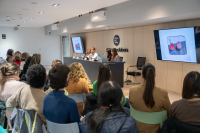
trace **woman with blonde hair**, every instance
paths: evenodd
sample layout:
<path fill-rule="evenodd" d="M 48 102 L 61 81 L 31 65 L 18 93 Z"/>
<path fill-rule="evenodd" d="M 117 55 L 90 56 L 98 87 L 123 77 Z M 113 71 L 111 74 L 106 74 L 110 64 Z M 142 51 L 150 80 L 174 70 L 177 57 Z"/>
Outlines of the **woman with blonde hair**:
<path fill-rule="evenodd" d="M 89 82 L 89 79 L 82 65 L 82 64 L 75 62 L 76 63 L 72 63 L 69 67 L 70 68 L 69 77 L 69 83 L 67 87 L 66 86 L 66 91 L 71 94 L 77 94 L 86 93 L 86 94 L 93 90 L 92 86 Z M 78 108 L 79 112 L 79 114 L 82 114 L 83 110 L 83 106 L 82 103 L 77 103 Z"/>
<path fill-rule="evenodd" d="M 2 66 L 1 65 L 0 72 L 0 98 L 2 101 L 6 101 L 18 90 L 22 87 L 26 85 L 25 83 L 19 81 L 19 77 L 20 71 L 19 65 L 15 63 L 8 63 L 6 64 Z M 9 126 L 11 127 L 11 125 L 9 120 L 12 112 L 6 110 L 6 114 L 8 121 Z"/>
<path fill-rule="evenodd" d="M 112 48 L 111 51 L 112 56 L 111 59 L 112 62 L 120 62 L 120 57 L 117 52 L 117 49 L 116 48 Z"/>
<path fill-rule="evenodd" d="M 62 64 L 62 61 L 58 60 L 53 60 L 52 63 L 51 67 L 52 66 L 53 67 L 57 64 Z"/>

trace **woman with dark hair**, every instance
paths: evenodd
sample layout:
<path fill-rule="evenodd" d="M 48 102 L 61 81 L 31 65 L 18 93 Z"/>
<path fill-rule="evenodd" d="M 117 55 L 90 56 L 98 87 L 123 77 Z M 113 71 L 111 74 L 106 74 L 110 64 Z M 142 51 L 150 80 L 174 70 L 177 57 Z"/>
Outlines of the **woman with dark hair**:
<path fill-rule="evenodd" d="M 120 56 L 118 55 L 117 50 L 116 48 L 112 48 L 111 51 L 112 56 L 111 59 L 112 62 L 120 62 L 121 60 L 120 61 Z"/>
<path fill-rule="evenodd" d="M 98 101 L 100 106 L 101 107 L 93 112 L 88 113 L 82 120 L 79 124 L 82 133 L 118 133 L 122 132 L 129 133 L 139 133 L 138 129 L 135 122 L 134 118 L 130 117 L 125 113 L 120 104 L 122 103 L 123 97 L 123 93 L 119 84 L 113 81 L 105 81 L 101 86 L 98 93 Z"/>
<path fill-rule="evenodd" d="M 30 55 L 29 53 L 25 52 L 22 54 L 21 61 L 20 69 L 23 70 L 24 65 L 26 60 L 27 60 Z"/>
<path fill-rule="evenodd" d="M 26 81 L 26 77 L 25 76 L 29 66 L 31 58 L 33 57 L 29 56 L 26 60 L 23 68 L 22 75 L 20 78 L 20 81 Z"/>
<path fill-rule="evenodd" d="M 33 55 L 30 61 L 29 66 L 29 67 L 35 64 L 40 64 L 41 62 L 41 55 L 39 54 L 33 54 Z"/>
<path fill-rule="evenodd" d="M 173 103 L 171 107 L 171 115 L 180 121 L 188 124 L 200 126 L 200 117 L 199 113 L 200 109 L 200 73 L 198 72 L 192 71 L 185 76 L 183 84 L 182 97 L 182 99 L 174 102 Z"/>
<path fill-rule="evenodd" d="M 83 115 L 87 114 L 89 112 L 94 110 L 98 108 L 97 98 L 99 90 L 100 90 L 100 86 L 105 82 L 110 80 L 111 78 L 111 71 L 109 65 L 108 65 L 104 63 L 99 67 L 99 69 L 98 80 L 93 83 L 93 93 L 88 93 L 86 99 L 87 97 L 88 103 L 87 102 L 86 106 L 83 112 Z M 126 98 L 123 92 L 123 100 L 121 104 L 122 108 L 126 103 Z"/>
<path fill-rule="evenodd" d="M 144 78 L 144 82 L 142 84 L 135 86 L 130 89 L 129 96 L 130 103 L 134 109 L 145 112 L 158 112 L 162 111 L 167 110 L 167 114 L 169 118 L 170 114 L 170 110 L 171 104 L 169 100 L 168 93 L 165 91 L 155 86 L 155 75 L 156 77 L 155 71 L 155 67 L 151 64 L 150 63 L 144 65 L 142 71 L 142 78 Z M 138 121 L 136 121 L 138 127 L 140 132 L 151 133 L 155 133 L 159 132 L 160 128 L 160 124 L 151 125 L 142 123 Z"/>
<path fill-rule="evenodd" d="M 112 54 L 111 53 L 111 49 L 108 49 L 106 52 L 107 56 L 107 60 L 110 61 L 111 61 Z"/>
<path fill-rule="evenodd" d="M 14 59 L 14 51 L 11 49 L 10 48 L 7 52 L 7 59 L 6 57 L 7 62 L 11 63 L 13 62 L 17 63 L 16 62 Z"/>

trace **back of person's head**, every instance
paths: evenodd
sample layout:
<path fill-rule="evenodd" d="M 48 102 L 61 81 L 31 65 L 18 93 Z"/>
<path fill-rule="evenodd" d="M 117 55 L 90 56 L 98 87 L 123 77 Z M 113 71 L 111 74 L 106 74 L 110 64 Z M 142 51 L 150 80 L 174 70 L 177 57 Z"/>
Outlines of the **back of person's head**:
<path fill-rule="evenodd" d="M 56 64 L 49 72 L 50 87 L 55 90 L 58 91 L 60 89 L 62 89 L 68 85 L 67 78 L 68 80 L 69 71 L 70 71 L 69 67 L 64 64 Z"/>
<path fill-rule="evenodd" d="M 14 55 L 15 57 L 16 62 L 17 61 L 21 61 L 21 57 L 22 57 L 21 53 L 18 51 L 16 51 Z"/>
<path fill-rule="evenodd" d="M 78 82 L 80 78 L 85 78 L 88 82 L 89 80 L 89 79 L 81 63 L 76 62 L 74 63 L 73 63 L 69 66 L 70 70 L 69 74 L 70 78 L 70 80 L 73 80 L 73 82 Z"/>
<path fill-rule="evenodd" d="M 13 62 L 12 63 L 8 63 L 2 66 L 1 65 L 0 76 L 0 86 L 2 86 L 5 82 L 6 81 L 6 77 L 16 75 L 14 74 L 19 74 L 20 73 L 20 69 L 18 64 Z"/>
<path fill-rule="evenodd" d="M 52 67 L 53 67 L 57 64 L 62 64 L 62 61 L 58 60 L 53 60 L 52 63 Z"/>
<path fill-rule="evenodd" d="M 116 48 L 113 48 L 111 49 L 112 55 L 111 61 L 114 61 L 114 58 L 118 55 L 117 50 Z"/>
<path fill-rule="evenodd" d="M 29 53 L 25 52 L 22 54 L 21 61 L 26 61 L 26 59 L 31 55 Z"/>
<path fill-rule="evenodd" d="M 200 97 L 200 73 L 196 71 L 191 71 L 193 72 L 190 72 L 185 76 L 183 84 L 182 97 L 182 98 L 186 99 L 190 99 L 194 98 L 194 95 L 198 95 L 196 96 Z"/>
<path fill-rule="evenodd" d="M 26 78 L 28 83 L 31 87 L 36 88 L 40 88 L 44 87 L 44 86 L 46 79 L 46 69 L 44 68 L 45 67 L 39 64 L 35 64 L 35 65 L 30 66 L 28 70 L 27 69 Z"/>
<path fill-rule="evenodd" d="M 152 64 L 148 63 L 149 64 L 146 64 L 143 66 L 142 73 L 144 79 L 146 84 L 145 86 L 145 90 L 143 96 L 144 101 L 147 107 L 148 106 L 150 108 L 152 108 L 155 104 L 154 98 L 153 95 L 153 90 L 155 86 L 155 68 Z"/>
<path fill-rule="evenodd" d="M 100 88 L 99 93 L 98 99 L 99 105 L 105 107 L 94 111 L 88 118 L 87 123 L 88 127 L 90 131 L 90 133 L 100 133 L 102 127 L 104 123 L 106 118 L 107 118 L 110 113 L 115 112 L 123 112 L 125 113 L 120 104 L 122 104 L 121 103 L 123 99 L 123 93 L 121 88 L 119 84 L 114 81 L 107 81 L 103 83 Z"/>
<path fill-rule="evenodd" d="M 97 92 L 98 92 L 101 85 L 105 82 L 110 80 L 111 78 L 111 73 L 110 66 L 105 63 L 104 62 L 101 66 L 100 64 L 98 76 L 97 87 Z"/>
<path fill-rule="evenodd" d="M 29 66 L 32 56 L 30 56 L 25 60 L 25 64 L 28 66 Z"/>
<path fill-rule="evenodd" d="M 13 55 L 14 51 L 11 49 L 10 48 L 7 52 L 7 59 L 6 57 L 7 62 L 11 62 L 9 63 L 13 62 L 14 57 Z"/>
<path fill-rule="evenodd" d="M 41 55 L 39 54 L 33 54 L 33 55 L 30 61 L 29 66 L 29 67 L 35 64 L 40 64 L 41 62 Z"/>

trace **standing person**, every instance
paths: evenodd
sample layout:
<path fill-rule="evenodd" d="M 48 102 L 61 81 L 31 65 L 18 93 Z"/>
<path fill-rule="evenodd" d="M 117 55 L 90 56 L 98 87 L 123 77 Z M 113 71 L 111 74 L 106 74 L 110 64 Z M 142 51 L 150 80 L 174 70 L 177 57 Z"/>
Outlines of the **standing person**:
<path fill-rule="evenodd" d="M 112 56 L 111 51 L 111 49 L 110 49 L 106 51 L 107 59 L 109 61 L 111 61 Z"/>
<path fill-rule="evenodd" d="M 24 110 L 32 110 L 36 111 L 45 125 L 47 125 L 45 117 L 44 117 L 42 109 L 43 109 L 43 100 L 46 95 L 47 95 L 44 91 L 44 84 L 46 80 L 46 70 L 43 66 L 39 64 L 35 64 L 28 68 L 26 76 L 27 77 L 27 81 L 29 85 L 24 86 L 17 90 L 17 92 L 12 95 L 8 100 L 6 103 L 6 107 L 10 108 L 14 108 L 17 107 Z"/>
<path fill-rule="evenodd" d="M 111 59 L 112 62 L 121 62 L 120 57 L 117 52 L 117 49 L 116 48 L 112 48 L 111 51 L 112 56 Z"/>
<path fill-rule="evenodd" d="M 139 133 L 138 129 L 136 125 L 136 121 L 131 117 L 125 113 L 120 104 L 122 102 L 123 98 L 123 93 L 119 84 L 113 81 L 105 81 L 101 86 L 98 93 L 98 103 L 99 101 L 100 108 L 96 110 L 93 112 L 88 113 L 82 120 L 79 124 L 82 133 L 131 133 Z"/>
<path fill-rule="evenodd" d="M 98 53 L 94 51 L 96 51 L 95 47 L 93 47 L 91 48 L 91 52 L 90 56 L 92 56 L 92 59 L 97 60 L 98 60 Z"/>
<path fill-rule="evenodd" d="M 18 51 L 16 51 L 14 55 L 14 58 L 16 62 L 20 67 L 21 64 L 21 56 L 22 56 L 20 52 Z"/>
<path fill-rule="evenodd" d="M 68 93 L 75 94 L 87 93 L 86 94 L 90 93 L 88 92 L 93 90 L 92 86 L 89 82 L 89 79 L 83 67 L 80 63 L 74 62 L 76 63 L 72 63 L 69 67 L 70 69 L 69 76 L 70 78 L 68 86 L 65 88 Z M 83 104 L 81 103 L 77 103 L 78 108 L 80 116 L 83 112 Z"/>
<path fill-rule="evenodd" d="M 20 70 L 23 70 L 24 65 L 26 60 L 27 60 L 30 55 L 29 53 L 25 52 L 22 54 L 21 61 Z"/>
<path fill-rule="evenodd" d="M 64 124 L 78 122 L 80 121 L 80 117 L 78 113 L 78 110 L 76 102 L 72 99 L 68 97 L 64 94 L 64 88 L 68 85 L 69 79 L 69 74 L 70 68 L 63 64 L 57 64 L 49 71 L 50 87 L 53 88 L 53 91 L 47 95 L 44 99 L 43 106 L 43 113 L 46 119 L 50 121 L 55 123 Z"/>
<path fill-rule="evenodd" d="M 25 83 L 21 82 L 19 82 L 19 75 L 21 71 L 20 70 L 19 65 L 13 62 L 12 63 L 8 63 L 2 66 L 1 65 L 0 72 L 0 98 L 1 100 L 6 102 L 8 99 L 22 87 L 26 85 Z M 12 111 L 10 111 L 6 110 L 6 114 L 8 121 L 9 126 L 11 127 L 10 120 L 9 122 L 10 118 L 10 117 L 12 113 Z"/>
<path fill-rule="evenodd" d="M 184 79 L 183 86 L 182 95 L 182 99 L 174 102 L 172 103 L 171 110 L 172 117 L 174 117 L 180 121 L 184 123 L 186 123 L 192 125 L 200 126 L 200 117 L 199 113 L 200 109 L 200 73 L 198 72 L 192 71 L 187 74 Z"/>
<path fill-rule="evenodd" d="M 17 62 L 14 60 L 14 51 L 11 49 L 10 48 L 7 52 L 7 59 L 6 57 L 7 62 L 11 62 L 9 63 L 13 62 Z"/>
<path fill-rule="evenodd" d="M 162 111 L 167 110 L 167 114 L 169 118 L 170 114 L 170 110 L 171 104 L 169 100 L 168 93 L 165 91 L 155 86 L 155 75 L 156 77 L 155 71 L 155 67 L 151 64 L 146 64 L 143 66 L 142 73 L 142 77 L 144 78 L 144 82 L 142 84 L 135 86 L 130 89 L 129 96 L 130 103 L 133 108 L 140 111 L 147 112 L 158 112 Z M 160 128 L 160 124 L 156 124 L 152 125 L 142 123 L 138 121 L 136 121 L 138 127 L 140 132 L 151 133 L 155 133 L 159 132 Z"/>

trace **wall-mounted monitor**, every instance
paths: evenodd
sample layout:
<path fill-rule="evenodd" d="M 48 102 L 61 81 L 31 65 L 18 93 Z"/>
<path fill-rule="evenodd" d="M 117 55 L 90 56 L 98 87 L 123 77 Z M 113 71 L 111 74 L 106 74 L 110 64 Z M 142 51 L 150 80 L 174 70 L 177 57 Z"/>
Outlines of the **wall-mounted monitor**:
<path fill-rule="evenodd" d="M 156 48 L 157 60 L 174 61 L 181 62 L 200 63 L 200 27 L 190 27 L 186 28 L 170 29 L 159 30 L 155 30 L 154 32 L 155 42 Z"/>
<path fill-rule="evenodd" d="M 80 37 L 71 37 L 71 40 L 74 53 L 81 53 L 79 54 L 86 52 L 84 50 L 83 41 L 82 43 L 82 38 Z"/>

